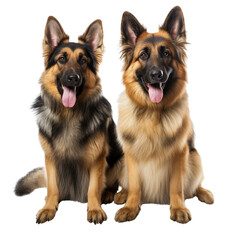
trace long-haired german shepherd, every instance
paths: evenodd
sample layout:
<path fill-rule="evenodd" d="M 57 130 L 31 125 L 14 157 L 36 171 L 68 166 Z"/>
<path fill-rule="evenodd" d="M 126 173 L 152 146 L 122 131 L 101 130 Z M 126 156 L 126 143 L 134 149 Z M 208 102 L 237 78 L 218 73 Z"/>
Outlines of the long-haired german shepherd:
<path fill-rule="evenodd" d="M 18 181 L 15 190 L 16 195 L 28 194 L 36 188 L 47 186 L 47 193 L 46 204 L 37 214 L 37 223 L 43 223 L 54 218 L 59 202 L 63 200 L 71 200 L 83 202 L 88 202 L 88 211 L 87 218 L 89 222 L 102 223 L 107 217 L 101 206 L 101 200 L 105 203 L 111 202 L 118 187 L 118 174 L 123 154 L 120 146 L 117 140 L 115 126 L 111 113 L 111 107 L 108 101 L 102 96 L 101 91 L 100 79 L 97 74 L 99 65 L 102 59 L 103 48 L 103 32 L 101 20 L 94 21 L 87 29 L 83 35 L 79 37 L 78 43 L 69 42 L 69 38 L 58 21 L 53 17 L 49 17 L 47 21 L 43 43 L 43 50 L 45 69 L 40 79 L 41 87 L 41 94 L 35 101 L 33 108 L 37 114 L 37 121 L 39 129 L 39 137 L 41 145 L 45 153 L 46 178 L 44 168 L 34 170 Z"/>
<path fill-rule="evenodd" d="M 126 90 L 121 95 L 119 99 L 119 118 L 118 129 L 123 147 L 126 163 L 120 179 L 123 190 L 115 196 L 115 203 L 123 203 L 127 198 L 126 205 L 116 213 L 115 220 L 119 222 L 129 221 L 135 219 L 140 210 L 141 203 L 149 203 L 170 204 L 171 219 L 180 223 L 186 223 L 191 220 L 191 215 L 184 202 L 185 199 L 197 196 L 199 200 L 210 204 L 214 201 L 212 193 L 201 186 L 203 175 L 200 157 L 194 146 L 194 134 L 192 124 L 190 119 L 186 89 L 187 77 L 185 65 L 186 52 L 185 54 L 186 34 L 183 14 L 180 7 L 176 7 L 171 10 L 163 24 L 156 33 L 148 33 L 133 15 L 128 12 L 123 13 L 121 28 L 122 37 L 121 41 L 123 57 L 125 61 L 123 79 Z"/>

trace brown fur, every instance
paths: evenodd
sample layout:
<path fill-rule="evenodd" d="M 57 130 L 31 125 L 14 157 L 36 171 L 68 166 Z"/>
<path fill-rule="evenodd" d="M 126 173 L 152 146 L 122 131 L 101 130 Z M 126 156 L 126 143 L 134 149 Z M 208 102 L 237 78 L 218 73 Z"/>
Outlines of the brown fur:
<path fill-rule="evenodd" d="M 53 219 L 58 208 L 59 202 L 63 200 L 72 200 L 82 202 L 88 202 L 88 213 L 87 218 L 89 222 L 102 223 L 107 217 L 101 206 L 102 202 L 111 203 L 118 188 L 118 177 L 121 166 L 122 150 L 117 140 L 115 126 L 111 114 L 111 104 L 101 95 L 101 88 L 100 79 L 97 73 L 99 64 L 102 60 L 103 46 L 103 32 L 101 20 L 94 21 L 80 37 L 78 43 L 69 43 L 69 38 L 58 21 L 53 17 L 49 17 L 46 26 L 43 44 L 43 50 L 45 69 L 40 79 L 41 87 L 41 94 L 36 100 L 33 106 L 37 113 L 37 121 L 39 128 L 39 138 L 45 157 L 46 180 L 43 175 L 43 171 L 37 170 L 26 176 L 17 185 L 15 191 L 17 195 L 24 195 L 43 185 L 42 181 L 36 181 L 34 176 L 41 174 L 41 180 L 45 179 L 44 183 L 47 187 L 47 194 L 45 206 L 37 213 L 37 223 L 43 223 Z M 65 89 L 75 95 L 74 106 L 65 106 L 62 99 Z M 75 81 L 71 80 L 74 75 Z"/>
<path fill-rule="evenodd" d="M 176 7 L 169 14 L 165 22 L 158 32 L 153 34 L 147 33 L 134 16 L 129 13 L 124 13 L 122 23 L 122 34 L 123 56 L 125 60 L 123 80 L 126 90 L 121 95 L 119 99 L 119 112 L 118 131 L 122 143 L 126 161 L 120 178 L 120 182 L 123 190 L 115 196 L 115 203 L 122 203 L 126 196 L 126 190 L 128 190 L 128 196 L 125 206 L 118 211 L 115 217 L 116 221 L 120 222 L 133 220 L 138 215 L 141 203 L 147 203 L 170 204 L 171 208 L 171 219 L 181 223 L 187 223 L 191 218 L 190 211 L 185 207 L 184 199 L 196 196 L 202 201 L 209 203 L 213 203 L 213 197 L 210 191 L 205 190 L 201 186 L 203 176 L 200 157 L 193 145 L 193 130 L 192 123 L 190 119 L 186 89 L 187 76 L 185 66 L 185 47 L 186 39 L 184 21 L 182 12 L 180 8 Z M 168 48 L 171 54 L 171 58 L 166 60 L 174 70 L 173 74 L 174 82 L 160 103 L 153 103 L 144 91 L 137 80 L 137 74 L 138 69 L 143 68 L 146 63 L 138 57 L 142 49 L 146 47 L 151 48 L 151 61 L 156 61 L 156 57 L 160 46 L 164 46 Z M 153 43 L 149 43 L 144 40 L 154 36 L 154 38 L 161 37 L 161 41 L 157 41 Z M 182 27 L 177 31 L 170 25 L 175 23 L 171 19 L 175 18 L 176 26 Z"/>
<path fill-rule="evenodd" d="M 89 169 L 90 173 L 88 196 L 88 221 L 96 223 L 100 223 L 107 219 L 105 212 L 101 209 L 101 195 L 105 185 L 104 173 L 106 168 L 106 158 L 108 151 L 107 137 L 105 133 L 96 132 L 91 138 L 85 148 L 84 157 L 82 160 L 83 168 Z M 37 222 L 40 223 L 51 220 L 53 218 L 58 207 L 58 203 L 60 199 L 58 185 L 58 176 L 55 164 L 55 154 L 52 147 L 44 136 L 40 132 L 40 141 L 45 154 L 45 165 L 47 173 L 47 192 L 46 205 L 37 213 Z M 56 87 L 56 77 L 59 73 L 69 69 L 79 67 L 76 63 L 79 54 L 82 53 L 85 59 L 89 59 L 84 55 L 84 51 L 80 49 L 73 51 L 66 47 L 61 50 L 55 58 L 58 59 L 63 53 L 67 53 L 70 60 L 66 64 L 62 65 L 58 61 L 55 65 L 44 72 L 40 80 L 43 89 L 47 91 L 57 101 L 61 102 L 61 96 Z M 84 91 L 78 97 L 78 102 L 82 101 L 88 97 L 92 97 L 101 91 L 100 79 L 85 65 L 84 69 L 86 78 L 87 80 L 85 84 Z M 79 158 L 79 149 L 73 149 L 74 146 L 71 139 L 75 138 L 75 134 L 70 125 L 66 130 L 66 138 L 57 138 L 53 143 L 57 152 L 60 157 L 64 158 L 66 149 L 67 148 L 71 149 L 73 158 Z M 67 120 L 67 122 L 77 126 L 79 119 L 75 117 L 71 109 L 65 108 L 61 105 L 62 109 L 60 114 L 62 118 Z M 43 43 L 44 56 L 46 65 L 52 50 L 47 39 L 48 29 L 46 26 L 45 37 Z M 59 22 L 55 19 L 63 33 L 59 37 L 61 43 L 68 43 L 68 36 L 64 32 Z M 91 24 L 84 34 L 79 43 L 83 43 L 87 41 L 85 38 L 89 29 L 94 23 L 102 24 L 99 20 Z M 100 63 L 103 49 L 103 44 L 101 41 L 101 50 L 98 49 L 98 60 Z M 53 17 L 48 18 L 47 27 L 49 22 L 50 21 L 55 21 Z"/>

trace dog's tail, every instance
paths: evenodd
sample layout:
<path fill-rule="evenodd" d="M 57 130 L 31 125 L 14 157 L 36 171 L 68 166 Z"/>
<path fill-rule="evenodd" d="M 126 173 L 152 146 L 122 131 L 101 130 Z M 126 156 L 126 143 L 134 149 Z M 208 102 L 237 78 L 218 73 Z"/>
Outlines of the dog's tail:
<path fill-rule="evenodd" d="M 17 196 L 22 196 L 28 194 L 29 194 L 34 190 L 38 188 L 46 187 L 47 185 L 45 170 L 44 168 L 36 168 L 28 173 L 28 174 L 20 179 L 19 180 L 16 185 L 14 191 Z"/>

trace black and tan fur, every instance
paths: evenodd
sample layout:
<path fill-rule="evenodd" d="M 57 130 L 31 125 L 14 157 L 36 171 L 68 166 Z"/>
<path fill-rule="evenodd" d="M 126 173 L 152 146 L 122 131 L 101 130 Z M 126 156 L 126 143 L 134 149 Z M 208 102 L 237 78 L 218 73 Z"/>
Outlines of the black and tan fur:
<path fill-rule="evenodd" d="M 89 222 L 102 223 L 107 217 L 101 206 L 101 201 L 105 203 L 111 202 L 118 187 L 118 173 L 121 166 L 122 151 L 116 137 L 115 123 L 112 118 L 110 104 L 102 95 L 101 90 L 100 79 L 97 74 L 99 64 L 102 60 L 103 46 L 103 31 L 101 21 L 96 19 L 79 38 L 78 43 L 69 42 L 69 38 L 57 20 L 53 17 L 49 17 L 46 25 L 43 43 L 43 50 L 45 69 L 40 79 L 41 87 L 41 93 L 34 103 L 32 108 L 36 111 L 40 142 L 45 154 L 45 160 L 46 178 L 44 168 L 34 170 L 17 182 L 15 191 L 17 195 L 28 194 L 36 188 L 47 186 L 47 194 L 45 206 L 37 213 L 37 223 L 42 223 L 53 219 L 58 208 L 59 202 L 63 200 L 71 200 L 83 202 L 88 202 L 88 212 L 87 217 Z M 64 104 L 63 95 L 67 93 L 67 99 Z"/>
<path fill-rule="evenodd" d="M 122 35 L 121 43 L 124 62 L 123 82 L 126 90 L 119 97 L 119 113 L 118 130 L 120 139 L 122 143 L 126 161 L 119 182 L 124 189 L 115 196 L 115 203 L 122 203 L 126 201 L 126 205 L 116 213 L 115 220 L 119 222 L 129 221 L 135 219 L 139 212 L 142 203 L 170 204 L 171 219 L 181 223 L 187 223 L 191 218 L 190 212 L 186 207 L 183 200 L 197 196 L 200 201 L 213 204 L 213 196 L 210 191 L 202 188 L 201 184 L 203 177 L 200 157 L 194 146 L 194 133 L 189 114 L 188 101 L 186 90 L 187 76 L 185 62 L 186 55 L 185 51 L 186 35 L 183 13 L 178 6 L 171 10 L 163 24 L 156 33 L 148 33 L 133 15 L 127 12 L 123 14 L 121 29 Z M 150 95 L 150 86 L 154 94 Z"/>

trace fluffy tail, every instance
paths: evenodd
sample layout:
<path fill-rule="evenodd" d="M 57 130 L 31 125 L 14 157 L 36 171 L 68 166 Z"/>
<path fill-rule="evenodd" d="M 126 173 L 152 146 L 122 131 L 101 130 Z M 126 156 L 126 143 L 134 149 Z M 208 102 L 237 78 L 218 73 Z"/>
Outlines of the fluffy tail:
<path fill-rule="evenodd" d="M 16 195 L 18 196 L 22 196 L 30 193 L 34 190 L 38 188 L 46 187 L 47 186 L 46 181 L 45 171 L 44 168 L 36 168 L 28 173 L 28 174 L 20 179 L 19 180 L 16 185 L 14 190 Z"/>

